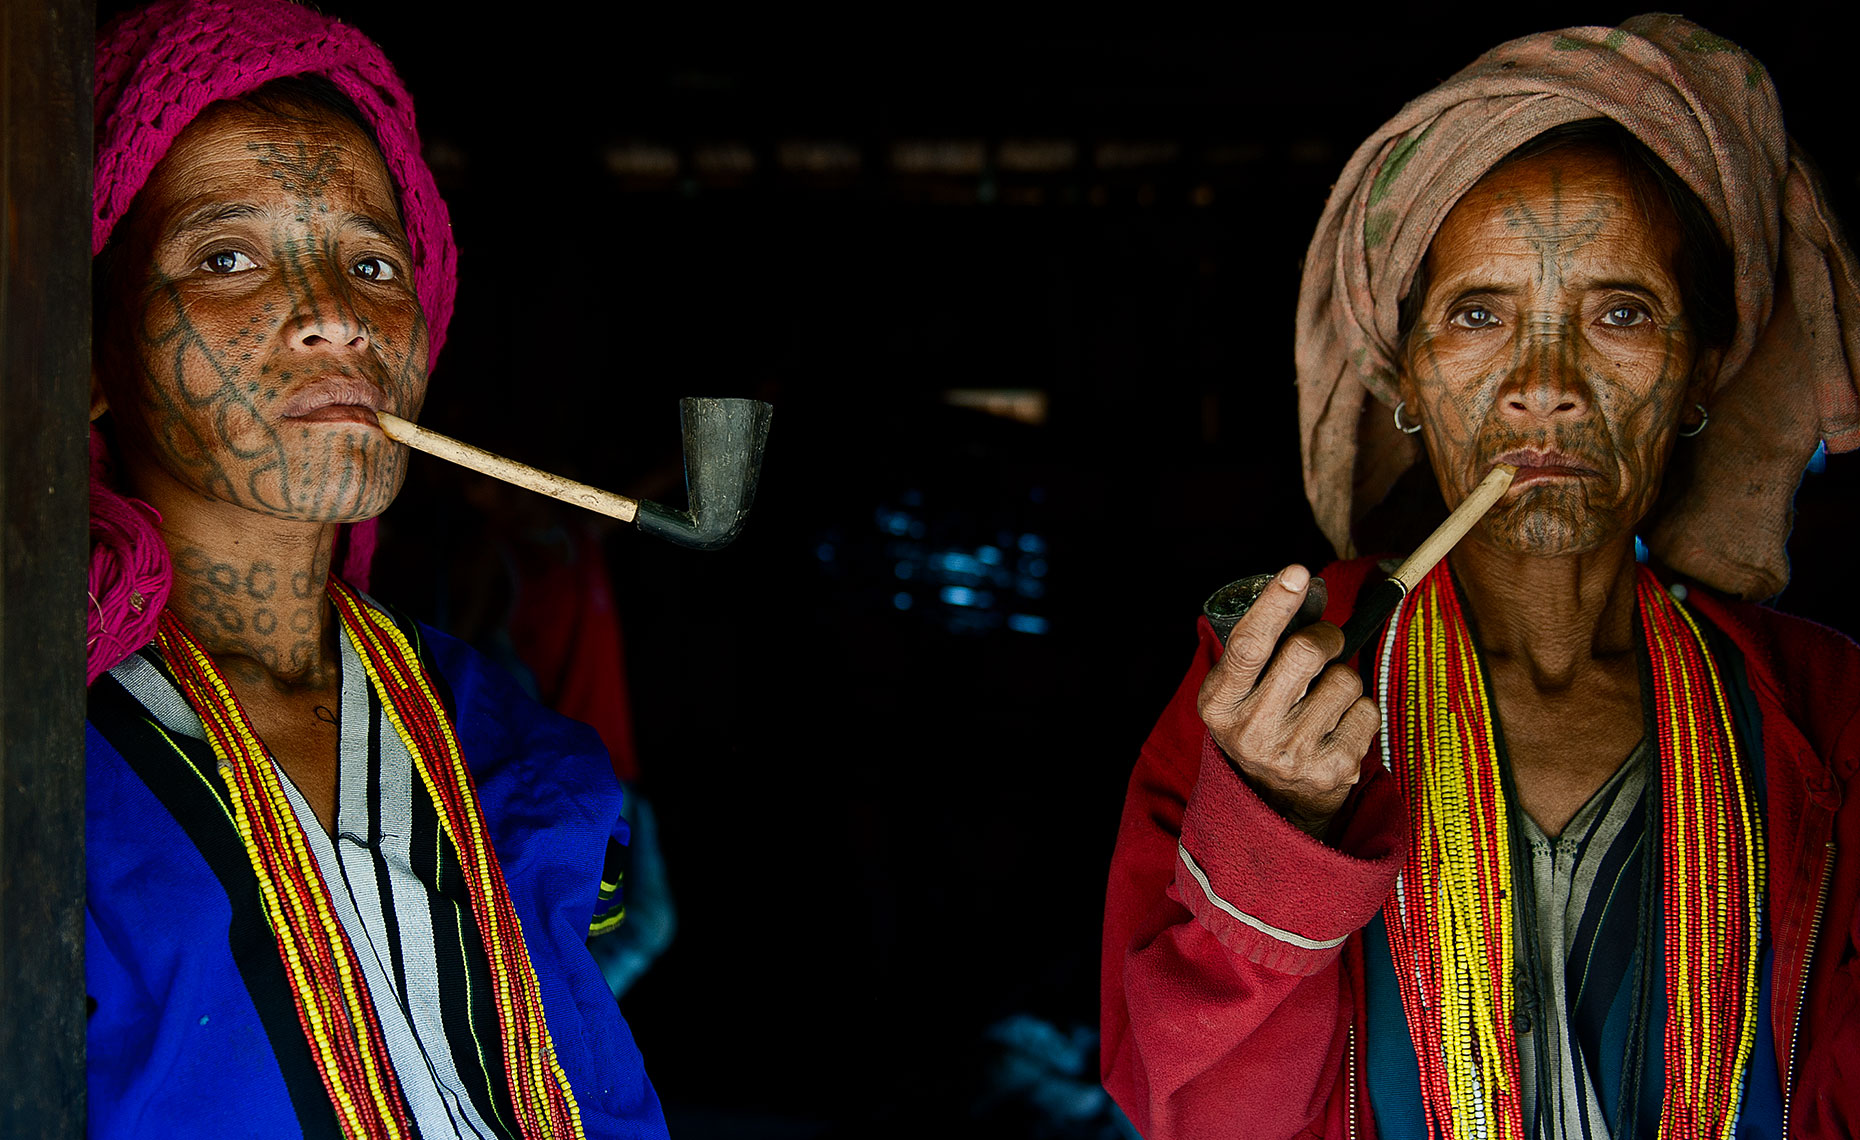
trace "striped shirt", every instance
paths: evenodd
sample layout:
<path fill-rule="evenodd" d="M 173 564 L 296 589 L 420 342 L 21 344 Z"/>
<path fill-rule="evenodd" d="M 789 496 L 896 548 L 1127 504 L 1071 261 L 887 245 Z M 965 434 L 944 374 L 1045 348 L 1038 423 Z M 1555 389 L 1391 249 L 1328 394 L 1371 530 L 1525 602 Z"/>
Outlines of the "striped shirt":
<path fill-rule="evenodd" d="M 1610 1126 L 1623 1106 L 1649 1127 L 1658 1120 L 1659 1086 L 1627 1089 L 1636 1104 L 1621 1105 L 1624 1072 L 1642 1076 L 1655 979 L 1646 974 L 1649 931 L 1643 926 L 1649 779 L 1657 779 L 1652 750 L 1644 740 L 1553 839 L 1521 810 L 1509 786 L 1517 972 L 1515 1024 L 1525 1135 L 1535 1140 L 1615 1140 Z M 1367 1075 L 1379 1133 L 1390 1140 L 1424 1138 L 1418 1067 L 1395 979 L 1385 924 L 1379 914 L 1366 931 L 1365 956 L 1369 1030 Z M 1636 1126 L 1622 1136 L 1640 1136 L 1644 1129 Z M 1652 947 L 1657 972 L 1657 938 Z"/>
<path fill-rule="evenodd" d="M 420 1136 L 492 1140 L 519 1135 L 513 1120 L 488 967 L 462 870 L 406 746 L 393 727 L 350 639 L 338 636 L 342 667 L 334 834 L 325 830 L 284 769 L 273 762 L 362 971 L 409 1114 Z M 161 666 L 152 647 L 118 665 L 110 675 L 134 698 L 202 777 L 208 777 L 216 764 L 198 716 Z M 603 909 L 618 880 L 612 865 L 603 876 Z M 595 926 L 610 925 L 619 916 L 618 906 L 595 915 Z M 619 846 L 610 843 L 610 865 Z"/>
<path fill-rule="evenodd" d="M 1638 930 L 1648 810 L 1645 801 L 1652 752 L 1643 742 L 1553 839 L 1525 812 L 1513 810 L 1514 833 L 1529 860 L 1514 859 L 1513 868 L 1530 867 L 1529 886 L 1520 883 L 1518 1061 L 1526 1135 L 1545 1140 L 1609 1140 L 1609 1111 L 1603 1110 L 1603 1098 L 1619 1092 L 1620 1051 L 1605 1044 L 1607 1015 L 1618 999 L 1638 1003 L 1636 954 L 1643 946 Z"/>

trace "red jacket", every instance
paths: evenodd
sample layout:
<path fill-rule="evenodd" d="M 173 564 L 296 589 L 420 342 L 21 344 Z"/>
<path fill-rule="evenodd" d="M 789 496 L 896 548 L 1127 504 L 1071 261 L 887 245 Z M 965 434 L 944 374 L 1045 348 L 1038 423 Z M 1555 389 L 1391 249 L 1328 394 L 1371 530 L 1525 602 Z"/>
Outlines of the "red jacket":
<path fill-rule="evenodd" d="M 1195 697 L 1221 646 L 1204 618 L 1196 660 L 1141 751 L 1128 790 L 1108 886 L 1102 968 L 1102 1077 L 1106 1087 L 1148 1140 L 1375 1136 L 1364 1078 L 1363 928 L 1383 905 L 1403 857 L 1402 803 L 1391 778 L 1368 756 L 1345 832 L 1333 847 L 1308 837 L 1265 806 L 1240 780 L 1199 719 Z M 1769 917 L 1775 951 L 1771 1023 L 1793 1138 L 1853 1137 L 1860 1132 L 1860 929 L 1860 798 L 1851 795 L 1860 765 L 1860 647 L 1837 632 L 1754 605 L 1721 602 L 1695 590 L 1690 604 L 1740 646 L 1760 712 L 1768 792 Z M 1359 559 L 1326 568 L 1332 622 L 1346 615 L 1373 562 Z"/>

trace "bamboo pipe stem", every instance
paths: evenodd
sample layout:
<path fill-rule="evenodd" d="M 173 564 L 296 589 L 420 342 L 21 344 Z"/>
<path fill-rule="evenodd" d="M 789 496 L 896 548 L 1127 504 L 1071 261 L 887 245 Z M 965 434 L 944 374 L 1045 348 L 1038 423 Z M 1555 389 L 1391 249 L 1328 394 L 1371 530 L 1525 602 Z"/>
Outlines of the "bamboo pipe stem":
<path fill-rule="evenodd" d="M 376 416 L 384 432 L 390 439 L 441 459 L 577 506 L 632 523 L 638 514 L 638 500 L 603 490 L 534 468 L 431 431 L 386 412 L 377 412 Z"/>
<path fill-rule="evenodd" d="M 1413 588 L 1425 577 L 1507 490 L 1518 471 L 1514 465 L 1496 465 L 1445 521 L 1388 577 L 1370 581 L 1358 592 L 1352 614 L 1342 622 L 1343 647 L 1333 661 L 1351 660 Z M 1263 574 L 1229 584 L 1210 598 L 1203 609 L 1222 641 L 1272 580 L 1274 575 Z M 1284 633 L 1288 634 L 1318 620 L 1326 602 L 1321 579 L 1314 579 L 1311 593 Z"/>
<path fill-rule="evenodd" d="M 1508 489 L 1518 470 L 1515 465 L 1497 464 L 1449 516 L 1398 568 L 1393 576 L 1401 581 L 1405 590 L 1412 590 L 1420 581 L 1461 539 Z"/>
<path fill-rule="evenodd" d="M 1343 624 L 1344 646 L 1336 660 L 1345 661 L 1354 656 L 1389 616 L 1400 602 L 1487 512 L 1509 487 L 1518 470 L 1514 465 L 1498 464 L 1436 530 L 1387 578 L 1368 586 L 1358 596 L 1353 613 Z"/>

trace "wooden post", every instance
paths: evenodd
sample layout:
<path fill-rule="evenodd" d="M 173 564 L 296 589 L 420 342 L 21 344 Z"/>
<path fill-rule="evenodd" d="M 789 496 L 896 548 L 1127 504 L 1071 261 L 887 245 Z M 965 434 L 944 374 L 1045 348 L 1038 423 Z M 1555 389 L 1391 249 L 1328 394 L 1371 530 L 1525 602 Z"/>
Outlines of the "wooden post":
<path fill-rule="evenodd" d="M 84 842 L 84 666 L 87 538 L 87 421 L 90 325 L 89 238 L 94 10 L 89 0 L 0 0 L 0 1137 L 79 1138 L 85 1131 Z"/>

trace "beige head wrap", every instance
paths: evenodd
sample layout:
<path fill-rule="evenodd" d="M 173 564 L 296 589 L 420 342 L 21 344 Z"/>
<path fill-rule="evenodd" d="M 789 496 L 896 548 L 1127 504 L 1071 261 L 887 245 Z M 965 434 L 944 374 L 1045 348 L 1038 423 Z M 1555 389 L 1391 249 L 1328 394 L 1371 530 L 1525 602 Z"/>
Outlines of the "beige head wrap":
<path fill-rule="evenodd" d="M 1855 260 L 1828 208 L 1818 176 L 1785 132 L 1775 89 L 1761 64 L 1735 45 L 1677 16 L 1644 14 L 1615 29 L 1586 27 L 1534 35 L 1503 44 L 1401 110 L 1356 151 L 1331 194 L 1306 260 L 1298 310 L 1296 350 L 1304 481 L 1318 523 L 1340 554 L 1355 554 L 1349 531 L 1422 454 L 1415 440 L 1396 431 L 1385 405 L 1395 403 L 1398 305 L 1447 212 L 1474 183 L 1513 149 L 1550 128 L 1579 119 L 1609 117 L 1631 131 L 1696 192 L 1729 241 L 1735 273 L 1736 331 L 1709 402 L 1709 430 L 1677 449 L 1666 478 L 1681 491 L 1643 533 L 1656 556 L 1679 572 L 1740 597 L 1777 594 L 1789 578 L 1785 549 L 1796 486 L 1818 440 L 1837 453 L 1860 447 L 1855 367 L 1860 361 L 1860 295 Z"/>

